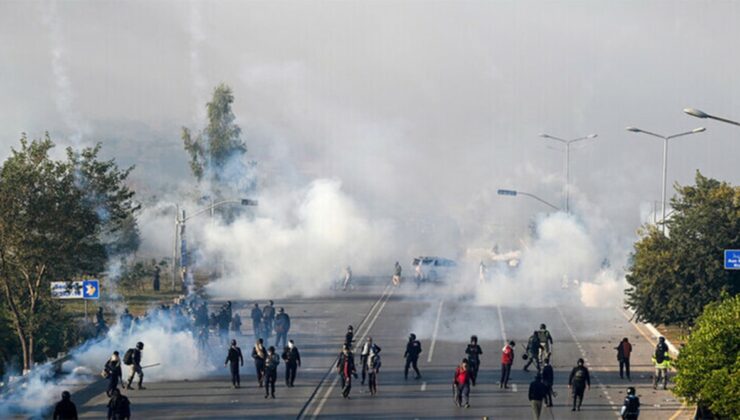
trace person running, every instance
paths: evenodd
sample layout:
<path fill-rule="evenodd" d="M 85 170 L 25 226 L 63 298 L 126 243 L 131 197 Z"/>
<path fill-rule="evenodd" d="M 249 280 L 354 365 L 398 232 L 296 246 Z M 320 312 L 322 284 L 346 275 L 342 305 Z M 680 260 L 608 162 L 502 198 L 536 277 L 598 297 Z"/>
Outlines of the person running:
<path fill-rule="evenodd" d="M 578 358 L 577 365 L 572 370 L 569 377 L 568 385 L 571 390 L 573 398 L 573 402 L 572 411 L 580 411 L 584 396 L 584 392 L 587 387 L 590 391 L 590 377 L 588 369 L 584 365 L 584 359 Z"/>
<path fill-rule="evenodd" d="M 620 411 L 621 418 L 624 420 L 637 420 L 639 416 L 640 408 L 640 402 L 639 397 L 636 396 L 636 391 L 634 387 L 630 387 L 627 389 L 627 393 Z"/>
<path fill-rule="evenodd" d="M 55 406 L 53 414 L 53 420 L 78 420 L 78 416 L 75 404 L 71 400 L 71 396 L 70 392 L 66 390 L 62 392 L 61 397 L 62 398 Z"/>
<path fill-rule="evenodd" d="M 546 406 L 551 407 L 553 406 L 552 398 L 553 398 L 554 371 L 554 370 L 550 362 L 549 358 L 544 359 L 544 364 L 542 372 L 542 382 L 547 388 L 547 392 L 545 396 L 545 400 Z"/>
<path fill-rule="evenodd" d="M 668 351 L 662 351 L 662 347 L 658 345 L 655 352 L 651 358 L 655 368 L 655 374 L 653 377 L 653 389 L 657 389 L 658 384 L 662 381 L 664 390 L 667 390 L 668 378 L 668 371 L 671 364 L 671 360 Z"/>
<path fill-rule="evenodd" d="M 337 359 L 336 368 L 341 380 L 341 389 L 342 395 L 345 399 L 349 399 L 350 396 L 352 377 L 357 377 L 354 360 L 354 356 L 347 344 L 344 344 L 342 351 Z"/>
<path fill-rule="evenodd" d="M 544 400 L 547 398 L 548 388 L 542 381 L 542 375 L 538 373 L 535 375 L 535 379 L 531 382 L 529 387 L 528 398 L 531 404 L 534 420 L 538 420 L 540 417 Z"/>
<path fill-rule="evenodd" d="M 259 338 L 253 348 L 251 355 L 253 359 L 259 387 L 263 387 L 264 376 L 265 360 L 267 356 L 267 353 L 264 347 L 262 338 Z"/>
<path fill-rule="evenodd" d="M 515 341 L 510 341 L 502 350 L 501 365 L 501 369 L 500 388 L 507 389 L 512 365 L 515 357 L 514 353 Z"/>
<path fill-rule="evenodd" d="M 404 373 L 404 377 L 406 381 L 408 378 L 409 367 L 413 367 L 416 377 L 414 378 L 418 380 L 422 377 L 418 368 L 418 360 L 419 356 L 422 352 L 421 343 L 416 339 L 416 335 L 413 333 L 409 334 L 409 338 L 404 356 L 406 360 L 405 364 Z"/>
<path fill-rule="evenodd" d="M 276 353 L 275 355 L 275 348 L 271 345 L 268 350 L 267 356 L 265 360 L 264 370 L 265 384 L 265 398 L 272 397 L 270 398 L 275 399 L 275 385 L 277 377 L 277 369 L 280 362 L 280 359 Z"/>
<path fill-rule="evenodd" d="M 117 388 L 112 391 L 112 395 L 107 405 L 107 420 L 129 420 L 131 416 L 130 403 L 128 398 L 120 393 L 120 390 Z"/>
<path fill-rule="evenodd" d="M 108 380 L 108 384 L 106 394 L 109 397 L 111 397 L 112 390 L 118 388 L 119 382 L 123 384 L 121 362 L 118 351 L 114 351 L 111 357 L 106 363 L 104 367 L 104 374 Z"/>
<path fill-rule="evenodd" d="M 240 380 L 239 365 L 243 366 L 244 362 L 242 353 L 241 349 L 237 345 L 237 341 L 234 339 L 231 340 L 231 345 L 228 351 L 226 359 L 224 365 L 230 364 L 230 369 L 232 384 L 232 388 L 240 388 Z"/>
<path fill-rule="evenodd" d="M 124 363 L 131 365 L 131 371 L 126 388 L 126 389 L 131 390 L 133 389 L 131 385 L 136 374 L 139 378 L 138 385 L 138 389 L 141 390 L 147 389 L 143 385 L 143 371 L 141 366 L 142 354 L 144 346 L 143 342 L 138 342 L 135 348 L 127 350 L 127 355 L 130 351 L 130 357 L 128 360 L 124 360 Z"/>
<path fill-rule="evenodd" d="M 630 358 L 632 350 L 632 346 L 627 337 L 624 337 L 623 339 L 615 349 L 617 352 L 617 359 L 619 363 L 619 373 L 620 379 L 623 379 L 625 373 L 628 380 L 631 380 L 630 375 Z"/>
<path fill-rule="evenodd" d="M 293 387 L 297 372 L 297 368 L 301 366 L 301 361 L 300 354 L 297 347 L 295 345 L 293 340 L 289 340 L 287 345 L 284 350 L 282 357 L 285 363 L 286 368 L 285 373 L 286 387 Z"/>
<path fill-rule="evenodd" d="M 472 386 L 476 386 L 476 380 L 480 365 L 480 355 L 482 355 L 482 350 L 478 343 L 478 339 L 476 335 L 473 335 L 465 351 L 468 361 Z"/>
<path fill-rule="evenodd" d="M 373 396 L 377 394 L 377 379 L 381 365 L 381 359 L 379 354 L 380 348 L 375 345 L 371 345 L 370 353 L 366 361 L 367 367 L 368 379 L 368 383 L 370 394 Z"/>
<path fill-rule="evenodd" d="M 456 407 L 460 407 L 469 408 L 469 398 L 471 378 L 468 362 L 468 359 L 463 359 L 460 365 L 456 368 L 453 383 L 453 387 Z"/>

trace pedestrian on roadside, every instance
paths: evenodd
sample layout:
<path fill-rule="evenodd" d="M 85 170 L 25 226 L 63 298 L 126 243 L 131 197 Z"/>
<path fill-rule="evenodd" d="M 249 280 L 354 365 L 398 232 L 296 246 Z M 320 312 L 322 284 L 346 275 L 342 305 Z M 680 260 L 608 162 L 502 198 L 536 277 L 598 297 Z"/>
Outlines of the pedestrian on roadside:
<path fill-rule="evenodd" d="M 422 352 L 421 343 L 416 339 L 416 335 L 414 333 L 410 333 L 404 356 L 406 360 L 405 364 L 404 373 L 404 377 L 406 381 L 408 378 L 409 367 L 413 367 L 415 374 L 415 379 L 420 379 L 421 375 L 417 365 L 419 356 Z"/>
<path fill-rule="evenodd" d="M 629 387 L 627 390 L 627 394 L 623 403 L 623 405 L 620 411 L 621 418 L 624 420 L 637 420 L 639 416 L 640 400 L 636 395 L 636 391 L 634 387 Z"/>
<path fill-rule="evenodd" d="M 258 383 L 260 388 L 263 387 L 265 360 L 267 356 L 267 353 L 264 347 L 262 338 L 259 338 L 253 348 L 252 353 L 252 357 L 254 362 Z"/>
<path fill-rule="evenodd" d="M 341 381 L 342 394 L 345 399 L 349 399 L 351 390 L 352 376 L 357 377 L 354 360 L 354 356 L 347 344 L 344 344 L 336 364 L 337 371 L 340 377 Z"/>
<path fill-rule="evenodd" d="M 658 384 L 662 381 L 664 390 L 667 390 L 668 378 L 668 371 L 671 365 L 671 360 L 668 351 L 661 352 L 662 348 L 658 346 L 651 359 L 655 369 L 655 373 L 653 377 L 653 389 L 657 389 Z"/>
<path fill-rule="evenodd" d="M 239 365 L 243 366 L 244 362 L 242 353 L 241 349 L 237 346 L 237 342 L 234 338 L 231 341 L 231 346 L 228 351 L 226 359 L 224 365 L 230 364 L 230 369 L 232 384 L 232 388 L 240 388 L 240 380 Z"/>
<path fill-rule="evenodd" d="M 268 353 L 265 362 L 265 398 L 272 397 L 270 398 L 275 399 L 275 385 L 277 377 L 277 369 L 280 362 L 280 359 L 276 353 L 275 355 L 275 349 L 273 346 L 269 346 Z"/>
<path fill-rule="evenodd" d="M 469 408 L 469 398 L 471 378 L 468 361 L 467 359 L 463 359 L 460 365 L 456 368 L 453 383 L 453 387 L 456 407 L 462 407 L 464 398 L 464 408 Z"/>
<path fill-rule="evenodd" d="M 285 362 L 286 369 L 285 373 L 286 387 L 293 387 L 295 378 L 297 373 L 297 368 L 301 366 L 301 360 L 299 351 L 295 345 L 293 340 L 289 340 L 288 343 L 283 352 L 282 357 Z"/>
<path fill-rule="evenodd" d="M 553 398 L 554 371 L 554 370 L 551 364 L 549 358 L 544 359 L 544 365 L 542 371 L 542 382 L 547 388 L 547 392 L 545 396 L 545 400 L 546 406 L 551 407 L 553 406 L 552 398 Z"/>
<path fill-rule="evenodd" d="M 568 385 L 571 390 L 573 398 L 573 402 L 572 411 L 580 411 L 586 387 L 590 390 L 590 377 L 588 369 L 584 365 L 584 359 L 579 358 L 576 365 L 572 370 L 569 377 Z"/>
<path fill-rule="evenodd" d="M 480 355 L 482 354 L 482 350 L 478 343 L 478 339 L 476 335 L 472 335 L 465 352 L 467 355 L 472 386 L 475 386 L 478 372 L 480 365 Z"/>
<path fill-rule="evenodd" d="M 259 307 L 258 303 L 254 303 L 254 305 L 250 315 L 252 322 L 253 329 L 253 333 L 255 337 L 255 340 L 261 338 L 262 326 L 261 327 L 262 317 L 263 316 L 262 311 Z"/>
<path fill-rule="evenodd" d="M 53 420 L 78 420 L 78 416 L 75 404 L 71 400 L 71 394 L 66 390 L 62 392 L 61 397 L 62 398 L 55 406 L 53 414 Z"/>
<path fill-rule="evenodd" d="M 535 379 L 530 384 L 529 388 L 528 397 L 532 407 L 533 417 L 534 420 L 539 420 L 541 413 L 543 404 L 543 400 L 546 399 L 548 392 L 548 387 L 542 381 L 542 377 L 539 373 L 535 375 Z"/>
<path fill-rule="evenodd" d="M 619 363 L 619 371 L 620 379 L 623 379 L 625 373 L 628 380 L 631 380 L 630 375 L 630 358 L 632 350 L 632 346 L 627 337 L 624 337 L 617 347 L 615 348 L 617 351 L 617 359 Z"/>
<path fill-rule="evenodd" d="M 107 405 L 107 420 L 129 420 L 131 416 L 130 403 L 128 398 L 120 393 L 120 390 L 117 388 L 112 391 L 112 395 Z"/>
<path fill-rule="evenodd" d="M 112 390 L 118 388 L 119 382 L 123 384 L 121 362 L 118 351 L 114 351 L 112 355 L 106 363 L 103 371 L 104 375 L 108 380 L 108 384 L 106 394 L 110 398 Z"/>
<path fill-rule="evenodd" d="M 507 389 L 512 365 L 515 357 L 514 353 L 515 341 L 510 341 L 502 350 L 501 365 L 501 369 L 500 388 Z"/>
<path fill-rule="evenodd" d="M 370 394 L 373 396 L 377 394 L 377 379 L 381 365 L 381 359 L 379 354 L 380 348 L 373 344 L 371 347 L 369 355 L 366 360 L 368 377 L 368 382 Z"/>
<path fill-rule="evenodd" d="M 283 347 L 287 346 L 287 336 L 291 326 L 290 316 L 286 313 L 282 307 L 278 309 L 278 313 L 275 318 L 275 329 L 276 335 L 275 344 L 276 348 L 280 348 L 280 345 L 282 341 Z"/>

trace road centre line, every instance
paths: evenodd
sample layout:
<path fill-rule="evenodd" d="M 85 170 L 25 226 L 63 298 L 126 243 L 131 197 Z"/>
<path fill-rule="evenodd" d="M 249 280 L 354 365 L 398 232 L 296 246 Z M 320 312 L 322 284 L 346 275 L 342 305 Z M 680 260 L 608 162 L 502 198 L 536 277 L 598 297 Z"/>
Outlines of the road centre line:
<path fill-rule="evenodd" d="M 501 333 L 503 339 L 504 345 L 506 345 L 508 341 L 507 340 L 503 319 L 502 313 L 500 305 L 496 304 L 497 308 L 499 322 Z"/>
<path fill-rule="evenodd" d="M 432 359 L 439 327 L 440 320 L 444 301 L 440 300 L 434 329 L 428 357 L 427 362 L 430 363 L 432 362 Z"/>

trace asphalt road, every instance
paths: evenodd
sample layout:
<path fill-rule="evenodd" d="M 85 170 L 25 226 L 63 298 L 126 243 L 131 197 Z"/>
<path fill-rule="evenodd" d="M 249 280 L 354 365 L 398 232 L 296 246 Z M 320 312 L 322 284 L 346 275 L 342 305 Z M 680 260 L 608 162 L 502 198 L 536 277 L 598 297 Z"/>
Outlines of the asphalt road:
<path fill-rule="evenodd" d="M 551 308 L 479 307 L 463 301 L 435 296 L 417 297 L 414 286 L 407 283 L 396 289 L 379 280 L 346 292 L 328 292 L 326 297 L 277 301 L 275 306 L 283 306 L 293 319 L 290 337 L 296 342 L 303 360 L 294 389 L 284 387 L 284 365 L 279 367 L 276 399 L 265 399 L 263 391 L 258 388 L 251 360 L 247 360 L 242 371 L 242 389 L 232 389 L 227 368 L 203 380 L 145 383 L 146 390 L 128 391 L 134 418 L 207 418 L 211 419 L 250 418 L 454 418 L 464 417 L 502 419 L 533 418 L 526 392 L 534 374 L 523 371 L 521 355 L 528 336 L 542 323 L 546 323 L 554 338 L 553 363 L 555 370 L 555 407 L 543 409 L 542 419 L 603 419 L 616 418 L 628 385 L 635 386 L 642 403 L 641 419 L 685 419 L 691 416 L 669 392 L 652 389 L 650 355 L 655 345 L 644 326 L 631 324 L 619 308 L 583 308 L 578 305 Z M 359 380 L 355 381 L 349 401 L 342 398 L 333 364 L 339 351 L 349 324 L 353 324 L 358 345 L 369 334 L 381 348 L 382 364 L 377 395 L 372 397 Z M 469 409 L 458 408 L 453 404 L 451 384 L 454 369 L 463 357 L 466 344 L 471 334 L 478 335 L 483 354 L 477 386 L 471 390 Z M 568 374 L 579 357 L 584 357 L 592 375 L 591 389 L 586 394 L 582 411 L 572 413 L 567 385 Z M 421 340 L 424 351 L 420 358 L 421 379 L 403 379 L 405 345 L 409 332 L 415 332 Z M 81 418 L 99 418 L 105 415 L 106 396 L 99 386 L 87 390 L 88 395 L 78 407 Z M 619 379 L 614 348 L 623 336 L 633 343 L 632 382 Z M 516 340 L 516 358 L 508 390 L 499 389 L 500 359 L 504 340 Z M 251 322 L 245 322 L 239 339 L 246 357 L 252 350 Z M 248 302 L 234 302 L 244 319 L 248 319 Z M 218 358 L 225 357 L 225 351 L 217 348 Z M 359 347 L 356 360 L 359 368 Z"/>

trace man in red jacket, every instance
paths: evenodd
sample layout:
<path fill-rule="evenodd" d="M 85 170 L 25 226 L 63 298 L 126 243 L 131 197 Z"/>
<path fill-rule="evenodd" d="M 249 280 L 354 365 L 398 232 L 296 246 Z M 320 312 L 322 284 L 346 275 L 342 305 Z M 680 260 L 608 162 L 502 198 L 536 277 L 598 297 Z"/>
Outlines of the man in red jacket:
<path fill-rule="evenodd" d="M 619 364 L 619 370 L 620 378 L 623 379 L 624 378 L 623 374 L 626 372 L 627 379 L 631 381 L 630 374 L 630 358 L 632 349 L 632 345 L 629 342 L 627 337 L 624 337 L 623 339 L 615 349 L 617 350 L 617 357 Z"/>
<path fill-rule="evenodd" d="M 511 341 L 502 349 L 501 366 L 501 371 L 500 388 L 508 388 L 508 383 L 511 369 L 514 359 L 514 350 L 515 342 Z"/>
<path fill-rule="evenodd" d="M 464 407 L 469 409 L 469 398 L 471 377 L 471 373 L 468 367 L 468 359 L 463 359 L 461 364 L 456 369 L 453 383 L 455 392 L 455 402 L 458 407 L 463 406 L 462 402 L 464 396 Z"/>

